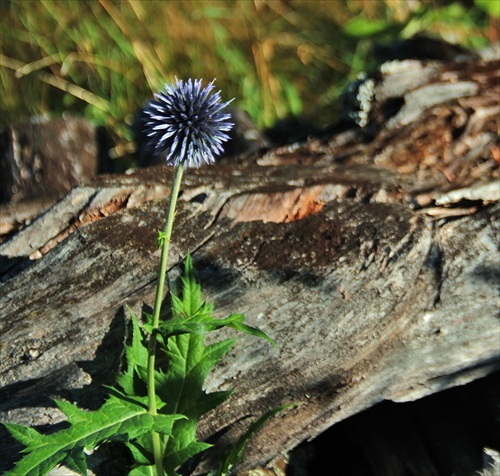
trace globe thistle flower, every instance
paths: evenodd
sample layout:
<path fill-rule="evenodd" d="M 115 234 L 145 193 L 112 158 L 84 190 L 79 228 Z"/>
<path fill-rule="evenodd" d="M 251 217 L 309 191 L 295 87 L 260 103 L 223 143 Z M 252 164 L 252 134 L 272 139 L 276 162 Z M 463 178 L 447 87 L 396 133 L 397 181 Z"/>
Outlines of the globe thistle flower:
<path fill-rule="evenodd" d="M 176 79 L 175 85 L 167 85 L 149 103 L 144 112 L 147 118 L 145 129 L 151 144 L 155 149 L 155 155 L 165 155 L 167 165 L 199 168 L 203 162 L 210 164 L 215 161 L 215 157 L 223 152 L 223 143 L 229 139 L 228 131 L 233 127 L 233 123 L 229 122 L 231 115 L 221 111 L 232 101 L 221 102 L 220 91 L 210 94 L 214 86 L 214 81 L 210 82 L 207 87 L 202 88 L 202 80 L 190 80 L 184 81 Z"/>

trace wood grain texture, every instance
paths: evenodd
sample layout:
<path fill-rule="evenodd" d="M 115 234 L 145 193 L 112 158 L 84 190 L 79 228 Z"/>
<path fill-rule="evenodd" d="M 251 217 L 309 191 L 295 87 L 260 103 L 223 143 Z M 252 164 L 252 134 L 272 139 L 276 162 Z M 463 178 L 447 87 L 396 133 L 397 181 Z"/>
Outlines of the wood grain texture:
<path fill-rule="evenodd" d="M 264 464 L 342 420 L 383 400 L 408 401 L 471 381 L 499 368 L 498 283 L 499 202 L 491 192 L 498 183 L 498 118 L 488 112 L 499 106 L 490 90 L 498 87 L 498 64 L 480 63 L 459 69 L 477 86 L 455 89 L 448 85 L 443 100 L 417 101 L 418 120 L 400 119 L 408 115 L 403 107 L 389 119 L 383 115 L 387 92 L 373 105 L 371 129 L 349 128 L 293 146 L 272 149 L 185 173 L 170 251 L 170 279 L 178 276 L 182 259 L 189 249 L 206 298 L 214 302 L 217 315 L 244 312 L 250 325 L 256 325 L 278 341 L 279 350 L 252 337 L 243 336 L 207 381 L 207 390 L 235 388 L 232 399 L 204 419 L 199 437 L 231 442 L 252 420 L 270 408 L 286 402 L 301 402 L 300 406 L 271 421 L 251 442 L 245 465 Z M 156 247 L 156 231 L 162 227 L 172 170 L 159 166 L 120 176 L 102 176 L 76 188 L 43 215 L 0 246 L 1 299 L 0 360 L 0 420 L 40 426 L 59 421 L 61 416 L 49 402 L 56 395 L 94 408 L 102 399 L 101 383 L 113 383 L 128 330 L 126 305 L 138 312 L 153 302 L 159 252 Z M 436 63 L 425 81 L 397 93 L 409 108 L 422 89 L 436 83 L 455 84 L 458 66 Z M 12 461 L 12 442 L 3 434 L 6 462 Z M 457 190 L 466 198 L 436 203 Z M 390 73 L 381 74 L 378 84 L 389 90 Z M 489 184 L 479 195 L 466 195 L 477 185 Z M 210 339 L 232 335 L 229 330 Z"/>

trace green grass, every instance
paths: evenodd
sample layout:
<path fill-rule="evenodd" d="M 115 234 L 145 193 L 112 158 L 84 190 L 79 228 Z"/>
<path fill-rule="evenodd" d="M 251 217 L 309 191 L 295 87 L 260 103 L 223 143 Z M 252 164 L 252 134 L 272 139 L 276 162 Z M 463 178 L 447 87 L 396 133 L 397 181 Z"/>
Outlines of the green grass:
<path fill-rule="evenodd" d="M 2 112 L 0 121 L 4 124 L 21 120 L 37 114 L 59 115 L 66 111 L 82 115 L 97 124 L 106 126 L 118 144 L 126 144 L 132 139 L 129 127 L 138 108 L 159 88 L 175 78 L 217 78 L 217 87 L 223 90 L 224 96 L 237 98 L 236 104 L 247 110 L 259 127 L 271 126 L 277 119 L 292 115 L 304 114 L 319 126 L 329 123 L 337 116 L 335 100 L 346 83 L 361 71 L 370 68 L 369 49 L 373 39 L 408 37 L 419 31 L 426 31 L 465 46 L 475 48 L 487 45 L 487 14 L 469 1 L 451 3 L 444 0 L 421 0 L 416 2 L 385 0 L 350 1 L 346 0 L 312 1 L 250 0 L 116 1 L 104 0 L 94 1 L 1 0 L 0 25 L 0 82 L 2 90 Z"/>

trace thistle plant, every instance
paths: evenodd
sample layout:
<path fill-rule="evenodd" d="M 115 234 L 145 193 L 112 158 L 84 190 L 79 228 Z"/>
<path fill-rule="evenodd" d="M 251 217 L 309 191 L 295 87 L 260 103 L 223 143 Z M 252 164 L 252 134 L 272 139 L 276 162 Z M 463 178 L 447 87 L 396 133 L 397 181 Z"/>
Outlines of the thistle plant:
<path fill-rule="evenodd" d="M 214 154 L 222 152 L 222 143 L 230 138 L 226 133 L 234 124 L 227 122 L 230 116 L 221 112 L 228 103 L 220 103 L 220 91 L 209 97 L 210 92 L 213 87 L 213 81 L 205 89 L 201 89 L 201 80 L 184 82 L 177 80 L 176 87 L 166 85 L 164 90 L 156 95 L 156 99 L 151 101 L 145 111 L 150 118 L 146 124 L 146 131 L 157 154 L 165 154 L 167 164 L 175 166 L 173 183 L 164 230 L 159 236 L 161 247 L 161 255 L 156 294 L 153 312 L 152 327 L 148 350 L 147 380 L 149 412 L 153 415 L 157 415 L 155 380 L 155 368 L 157 335 L 167 267 L 169 249 L 177 199 L 184 167 L 194 166 L 199 167 L 203 161 L 209 164 L 215 161 Z M 159 433 L 153 431 L 152 436 L 153 453 L 157 474 L 163 475 L 163 458 Z"/>
<path fill-rule="evenodd" d="M 153 312 L 144 316 L 145 322 L 141 328 L 138 318 L 130 311 L 133 331 L 131 341 L 125 348 L 126 368 L 117 377 L 117 386 L 109 388 L 108 398 L 98 411 L 89 412 L 67 402 L 57 401 L 57 405 L 68 417 L 69 428 L 46 436 L 33 429 L 10 423 L 5 424 L 12 436 L 27 447 L 22 451 L 26 454 L 7 475 L 30 476 L 45 474 L 57 465 L 63 465 L 82 475 L 87 474 L 86 454 L 104 442 L 119 441 L 127 445 L 135 461 L 129 475 L 176 476 L 179 467 L 212 445 L 196 440 L 196 429 L 201 416 L 219 405 L 229 397 L 230 390 L 206 394 L 203 385 L 209 371 L 233 346 L 235 339 L 227 339 L 207 346 L 204 342 L 207 332 L 227 327 L 268 340 L 275 345 L 274 341 L 258 329 L 245 325 L 243 314 L 234 314 L 222 319 L 213 317 L 212 305 L 202 301 L 201 289 L 195 278 L 191 257 L 187 255 L 179 292 L 171 289 L 171 310 L 162 309 L 170 244 L 177 200 L 184 168 L 211 164 L 220 153 L 233 125 L 224 110 L 230 102 L 221 102 L 220 91 L 212 95 L 213 81 L 203 88 L 201 80 L 176 81 L 175 85 L 168 85 L 151 100 L 146 109 L 146 132 L 157 154 L 164 156 L 167 164 L 175 168 L 165 225 L 158 238 L 161 254 Z M 285 405 L 269 412 L 256 421 L 210 476 L 223 476 L 229 474 L 232 466 L 240 459 L 249 437 L 270 418 L 289 406 Z M 160 350 L 168 359 L 166 366 L 159 367 L 156 359 Z"/>

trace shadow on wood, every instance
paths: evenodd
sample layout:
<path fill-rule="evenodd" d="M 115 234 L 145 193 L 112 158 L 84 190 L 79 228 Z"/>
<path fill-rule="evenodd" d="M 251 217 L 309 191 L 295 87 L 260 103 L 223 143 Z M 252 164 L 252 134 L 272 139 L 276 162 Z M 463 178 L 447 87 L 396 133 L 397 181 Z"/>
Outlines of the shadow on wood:
<path fill-rule="evenodd" d="M 235 388 L 233 398 L 202 421 L 200 438 L 215 438 L 223 444 L 233 441 L 252 419 L 285 402 L 302 402 L 301 406 L 271 421 L 251 442 L 244 468 L 267 463 L 339 422 L 384 400 L 409 401 L 484 377 L 498 368 L 498 235 L 499 223 L 498 62 L 477 61 L 465 64 L 409 61 L 384 65 L 374 83 L 370 121 L 364 129 L 353 126 L 297 145 L 260 151 L 238 159 L 223 159 L 218 165 L 185 173 L 170 253 L 170 278 L 178 275 L 182 259 L 189 249 L 205 294 L 220 316 L 242 311 L 251 325 L 257 326 L 277 340 L 280 350 L 245 335 L 209 377 L 207 391 Z M 8 399 L 2 406 L 1 419 L 39 426 L 58 423 L 62 415 L 46 402 L 54 397 L 90 402 L 103 381 L 105 369 L 116 370 L 125 329 L 122 311 L 126 303 L 136 312 L 153 301 L 157 265 L 156 230 L 161 229 L 172 171 L 161 166 L 117 176 L 102 176 L 77 187 L 36 220 L 0 245 L 1 283 L 0 385 Z M 34 391 L 37 399 L 18 405 L 13 404 Z M 3 454 L 12 454 L 17 448 L 5 443 Z M 51 385 L 58 375 L 65 374 L 61 385 Z M 217 456 L 209 455 L 206 466 Z"/>

